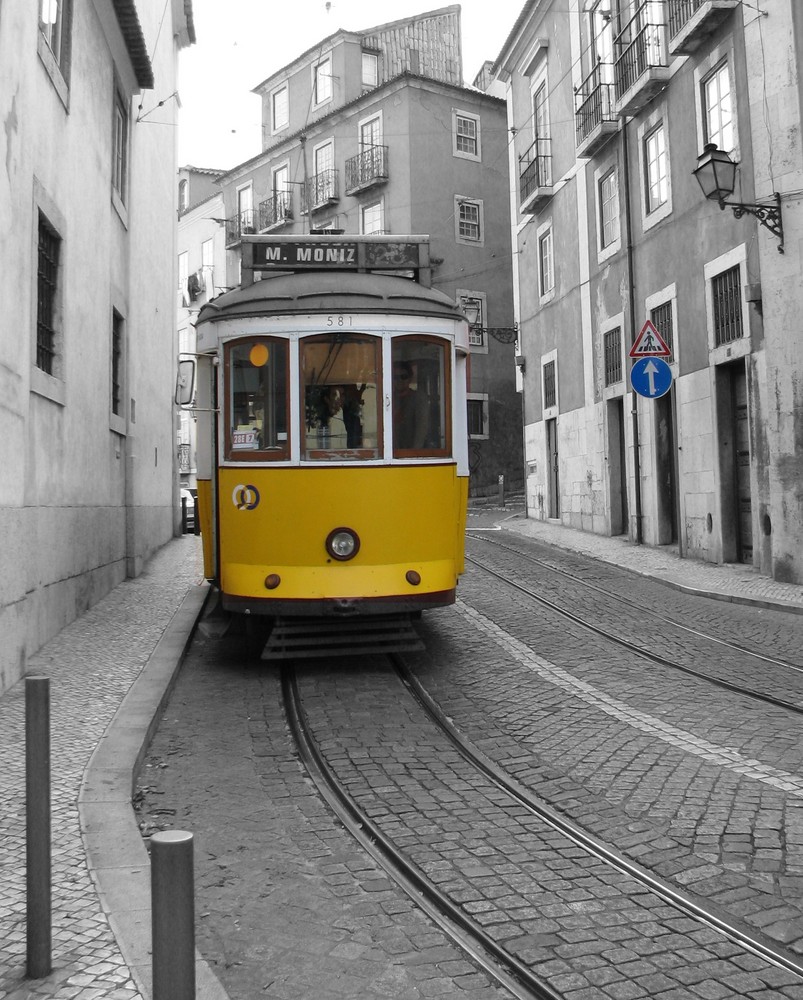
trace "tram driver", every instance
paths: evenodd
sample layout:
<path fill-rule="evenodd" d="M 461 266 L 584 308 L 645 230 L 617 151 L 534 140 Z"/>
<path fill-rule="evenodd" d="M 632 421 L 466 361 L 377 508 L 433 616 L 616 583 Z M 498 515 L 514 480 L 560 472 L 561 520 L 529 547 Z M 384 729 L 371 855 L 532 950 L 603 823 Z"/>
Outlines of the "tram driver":
<path fill-rule="evenodd" d="M 424 447 L 427 437 L 429 424 L 428 405 L 425 392 L 412 388 L 413 372 L 412 364 L 405 361 L 398 361 L 393 364 L 393 415 L 394 449 L 420 449 Z"/>

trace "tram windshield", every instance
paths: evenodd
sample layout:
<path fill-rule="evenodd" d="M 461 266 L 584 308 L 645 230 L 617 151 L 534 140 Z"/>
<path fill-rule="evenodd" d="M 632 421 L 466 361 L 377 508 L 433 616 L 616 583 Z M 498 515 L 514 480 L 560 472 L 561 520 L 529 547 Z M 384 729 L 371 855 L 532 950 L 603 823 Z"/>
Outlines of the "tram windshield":
<path fill-rule="evenodd" d="M 300 344 L 300 369 L 304 407 L 304 430 L 302 436 L 302 458 L 342 460 L 362 460 L 381 457 L 380 369 L 381 341 L 377 337 L 355 334 L 333 334 L 304 338 Z"/>
<path fill-rule="evenodd" d="M 227 457 L 266 460 L 287 458 L 289 454 L 287 385 L 288 381 L 288 346 L 285 341 L 269 338 L 257 338 L 230 345 L 228 356 L 228 393 L 226 402 L 230 431 L 227 443 Z"/>
<path fill-rule="evenodd" d="M 449 407 L 449 373 L 446 347 L 444 343 L 416 337 L 399 337 L 394 340 L 392 350 L 393 457 L 405 458 L 419 456 L 441 457 L 448 455 L 450 446 Z"/>

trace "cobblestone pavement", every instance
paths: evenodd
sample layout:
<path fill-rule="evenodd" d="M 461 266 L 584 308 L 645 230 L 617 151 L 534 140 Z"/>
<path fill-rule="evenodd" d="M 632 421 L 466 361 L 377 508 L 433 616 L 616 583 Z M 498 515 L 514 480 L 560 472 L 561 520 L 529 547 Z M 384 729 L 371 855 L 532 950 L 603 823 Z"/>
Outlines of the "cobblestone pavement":
<path fill-rule="evenodd" d="M 312 1000 L 416 1000 L 447 996 L 470 1000 L 501 1000 L 509 994 L 491 983 L 419 910 L 341 827 L 310 782 L 294 752 L 282 711 L 278 671 L 250 656 L 241 640 L 196 637 L 139 778 L 151 828 L 172 826 L 197 831 L 195 848 L 197 945 L 234 1000 L 308 998 Z"/>
<path fill-rule="evenodd" d="M 53 854 L 53 974 L 41 981 L 25 980 L 24 825 L 24 686 L 21 682 L 0 697 L 0 792 L 4 807 L 0 819 L 0 999 L 23 1000 L 43 996 L 72 1000 L 139 1000 L 140 994 L 121 955 L 90 873 L 78 823 L 76 796 L 86 764 L 132 683 L 141 674 L 156 643 L 190 587 L 200 581 L 199 539 L 189 536 L 172 541 L 149 564 L 145 574 L 122 585 L 28 660 L 27 671 L 51 675 Z M 678 559 L 673 551 L 633 546 L 621 539 L 608 539 L 522 518 L 517 510 L 486 505 L 469 513 L 470 530 L 495 530 L 500 521 L 506 529 L 623 566 L 631 571 L 662 578 L 674 586 L 757 604 L 784 604 L 792 611 L 803 611 L 803 587 L 773 582 L 742 567 L 720 567 Z M 345 921 L 337 954 L 347 969 L 366 973 L 362 983 L 378 972 L 380 954 Z M 392 922 L 383 932 L 383 948 L 397 955 L 410 949 L 409 936 Z M 487 990 L 487 985 L 472 979 L 473 968 L 459 964 L 448 968 L 451 983 L 457 976 L 464 991 Z M 345 854 L 335 851 L 329 877 L 342 876 L 341 893 L 356 860 L 348 849 Z M 423 953 L 437 942 L 407 913 L 424 966 L 437 958 Z M 378 895 L 369 894 L 365 912 L 384 921 L 396 904 L 375 905 Z M 314 963 L 320 926 L 313 921 L 304 951 Z M 212 813 L 199 800 L 187 822 L 191 829 Z M 302 947 L 275 925 L 276 948 Z M 420 977 L 431 983 L 421 995 L 436 995 L 441 987 L 429 969 Z M 271 753 L 262 758 L 267 776 L 261 777 L 278 797 L 269 774 Z M 294 813 L 296 817 L 316 808 L 311 798 Z M 305 896 L 307 879 L 294 892 Z M 304 856 L 312 865 L 314 846 Z M 250 826 L 251 832 L 261 826 L 256 819 Z M 358 962 L 368 952 L 367 966 Z M 288 898 L 297 898 L 285 884 Z"/>
<path fill-rule="evenodd" d="M 50 676 L 52 880 L 52 974 L 42 980 L 26 980 L 25 847 L 25 686 L 23 680 L 0 697 L 0 799 L 4 805 L 0 817 L 0 997 L 15 1000 L 52 996 L 64 1000 L 138 1000 L 140 995 L 123 960 L 89 872 L 79 826 L 77 794 L 88 761 L 131 684 L 140 672 L 189 587 L 200 582 L 199 539 L 186 535 L 161 549 L 138 578 L 123 582 L 87 613 L 64 629 L 27 662 L 27 673 Z"/>

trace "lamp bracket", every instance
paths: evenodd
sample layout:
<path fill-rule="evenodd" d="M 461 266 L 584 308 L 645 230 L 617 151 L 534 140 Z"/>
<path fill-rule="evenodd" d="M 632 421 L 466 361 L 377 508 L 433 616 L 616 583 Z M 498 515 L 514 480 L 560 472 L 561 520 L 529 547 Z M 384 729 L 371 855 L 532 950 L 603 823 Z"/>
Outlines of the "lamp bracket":
<path fill-rule="evenodd" d="M 481 332 L 489 335 L 499 342 L 508 344 L 513 343 L 517 340 L 518 334 L 517 324 L 512 327 L 508 328 L 492 328 L 475 326 L 471 327 L 474 331 Z"/>
<path fill-rule="evenodd" d="M 722 199 L 719 203 L 722 210 L 728 207 L 732 209 L 734 215 L 737 219 L 746 214 L 753 216 L 779 239 L 778 251 L 784 254 L 784 237 L 781 208 L 781 196 L 777 191 L 774 195 L 775 205 L 762 205 L 745 203 L 729 202 Z"/>

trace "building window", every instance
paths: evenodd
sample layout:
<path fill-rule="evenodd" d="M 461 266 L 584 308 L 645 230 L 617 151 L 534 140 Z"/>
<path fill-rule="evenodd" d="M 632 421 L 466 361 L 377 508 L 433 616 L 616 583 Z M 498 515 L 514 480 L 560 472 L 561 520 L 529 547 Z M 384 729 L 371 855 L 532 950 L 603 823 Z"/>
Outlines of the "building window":
<path fill-rule="evenodd" d="M 188 251 L 184 251 L 178 254 L 178 290 L 181 295 L 181 305 L 186 308 L 189 304 L 189 289 L 188 285 L 189 279 L 189 255 Z"/>
<path fill-rule="evenodd" d="M 489 435 L 488 394 L 471 394 L 467 399 L 467 418 L 468 436 L 472 439 L 487 439 Z"/>
<path fill-rule="evenodd" d="M 112 315 L 111 348 L 111 405 L 112 413 L 117 416 L 122 416 L 123 346 L 123 335 L 124 325 L 122 316 L 114 309 Z"/>
<path fill-rule="evenodd" d="M 201 245 L 201 251 L 202 267 L 205 269 L 212 269 L 214 262 L 214 241 L 212 237 L 210 239 L 203 241 Z"/>
<path fill-rule="evenodd" d="M 112 179 L 113 189 L 124 203 L 125 201 L 125 189 L 127 180 L 128 160 L 129 126 L 129 114 L 127 106 L 119 91 L 115 90 L 114 109 Z"/>
<path fill-rule="evenodd" d="M 702 81 L 702 89 L 704 116 L 704 143 L 713 143 L 721 150 L 732 152 L 735 146 L 734 115 L 729 71 L 726 59 L 710 74 Z"/>
<path fill-rule="evenodd" d="M 485 318 L 485 303 L 483 295 L 466 293 L 459 295 L 459 304 L 467 317 L 476 317 L 475 321 L 469 323 L 469 347 L 485 347 L 485 340 L 484 329 L 486 325 Z"/>
<path fill-rule="evenodd" d="M 374 53 L 362 52 L 362 83 L 365 88 L 375 88 L 378 84 L 378 55 Z"/>
<path fill-rule="evenodd" d="M 548 228 L 538 239 L 538 249 L 540 296 L 544 296 L 554 289 L 554 270 L 552 229 Z"/>
<path fill-rule="evenodd" d="M 480 120 L 478 116 L 454 110 L 453 115 L 453 155 L 464 158 L 478 160 L 480 159 Z"/>
<path fill-rule="evenodd" d="M 665 342 L 668 348 L 673 351 L 673 327 L 672 304 L 671 300 L 652 309 L 650 313 L 650 319 L 652 323 Z"/>
<path fill-rule="evenodd" d="M 313 98 L 315 106 L 331 100 L 332 95 L 332 87 L 331 58 L 327 58 L 316 64 L 314 68 L 314 89 Z"/>
<path fill-rule="evenodd" d="M 237 206 L 238 236 L 245 234 L 250 234 L 255 232 L 255 227 L 256 223 L 253 202 L 253 188 L 250 184 L 237 190 Z"/>
<path fill-rule="evenodd" d="M 552 408 L 556 406 L 556 382 L 555 361 L 550 361 L 543 365 L 543 401 L 544 409 Z"/>
<path fill-rule="evenodd" d="M 537 161 L 538 186 L 551 186 L 552 182 L 551 169 L 551 151 L 547 89 L 545 80 L 538 86 L 533 95 L 533 111 L 535 154 Z"/>
<path fill-rule="evenodd" d="M 58 289 L 58 271 L 61 246 L 61 239 L 45 218 L 40 213 L 38 228 L 38 262 L 37 337 L 36 366 L 47 374 L 53 375 L 56 349 L 56 331 L 55 327 Z"/>
<path fill-rule="evenodd" d="M 622 329 L 617 327 L 604 333 L 603 339 L 604 347 L 604 359 L 605 369 L 604 373 L 605 387 L 610 386 L 622 381 Z"/>
<path fill-rule="evenodd" d="M 659 123 L 644 139 L 644 149 L 646 210 L 648 214 L 666 204 L 668 197 L 668 171 L 665 128 L 663 123 Z"/>
<path fill-rule="evenodd" d="M 730 343 L 744 336 L 741 297 L 741 267 L 737 265 L 712 278 L 712 288 L 713 312 L 715 347 Z"/>
<path fill-rule="evenodd" d="M 289 95 L 288 88 L 286 85 L 272 93 L 272 131 L 276 132 L 287 127 L 289 123 Z"/>
<path fill-rule="evenodd" d="M 615 167 L 604 175 L 599 182 L 599 210 L 600 242 L 601 248 L 605 249 L 618 241 L 620 233 L 619 226 L 619 210 L 618 177 Z"/>
<path fill-rule="evenodd" d="M 179 211 L 182 212 L 186 211 L 189 205 L 189 182 L 185 179 L 181 179 L 179 186 Z"/>
<path fill-rule="evenodd" d="M 70 0 L 40 0 L 39 9 L 39 29 L 57 64 L 65 77 L 69 56 L 69 42 Z"/>
<path fill-rule="evenodd" d="M 457 210 L 456 214 L 457 228 L 457 237 L 459 242 L 478 243 L 483 240 L 483 223 L 482 202 L 461 198 L 456 198 Z"/>
<path fill-rule="evenodd" d="M 378 234 L 383 233 L 383 206 L 381 201 L 367 205 L 360 206 L 360 230 L 363 235 Z"/>

